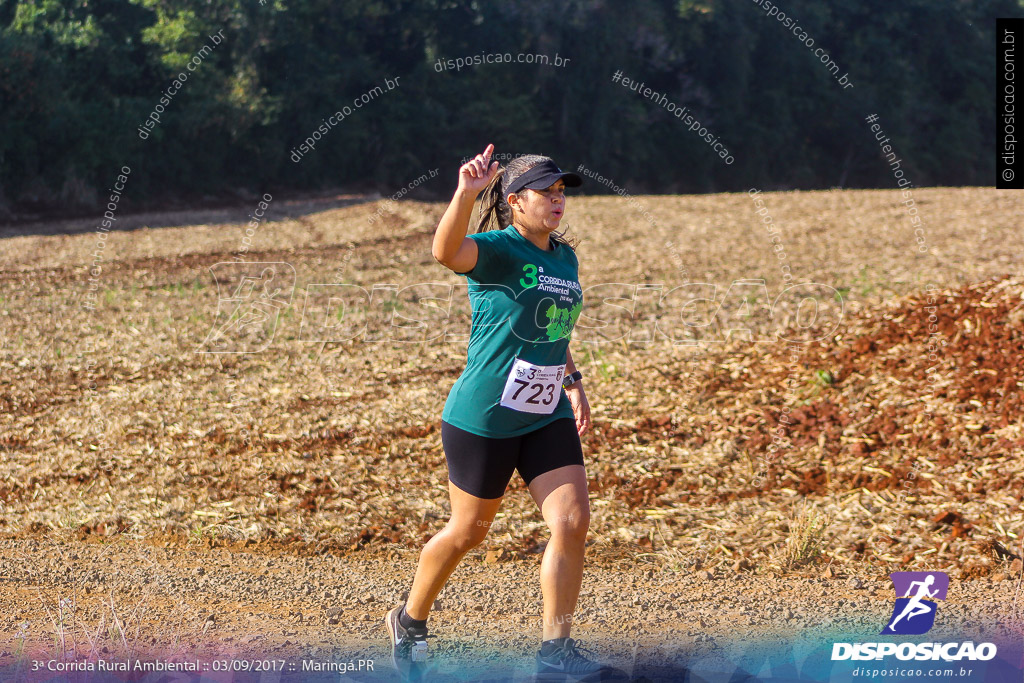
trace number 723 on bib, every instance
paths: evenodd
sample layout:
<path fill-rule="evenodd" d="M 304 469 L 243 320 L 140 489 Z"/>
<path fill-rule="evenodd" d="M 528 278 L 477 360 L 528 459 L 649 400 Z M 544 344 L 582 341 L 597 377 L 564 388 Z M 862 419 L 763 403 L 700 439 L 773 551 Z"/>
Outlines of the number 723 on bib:
<path fill-rule="evenodd" d="M 561 382 L 564 375 L 565 364 L 546 366 L 535 365 L 517 357 L 510 371 L 503 390 L 500 405 L 517 411 L 540 414 L 551 414 L 557 406 L 561 391 Z"/>

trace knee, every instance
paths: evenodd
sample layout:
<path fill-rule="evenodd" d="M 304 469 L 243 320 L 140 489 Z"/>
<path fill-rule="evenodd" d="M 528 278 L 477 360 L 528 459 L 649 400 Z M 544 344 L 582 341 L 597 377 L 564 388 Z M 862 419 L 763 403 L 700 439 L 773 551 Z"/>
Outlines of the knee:
<path fill-rule="evenodd" d="M 589 528 L 590 520 L 589 509 L 575 510 L 555 517 L 549 525 L 552 536 L 575 542 L 585 542 Z"/>
<path fill-rule="evenodd" d="M 488 531 L 489 525 L 478 520 L 474 523 L 454 523 L 449 522 L 447 529 L 451 544 L 460 552 L 467 552 L 480 544 L 485 538 Z"/>

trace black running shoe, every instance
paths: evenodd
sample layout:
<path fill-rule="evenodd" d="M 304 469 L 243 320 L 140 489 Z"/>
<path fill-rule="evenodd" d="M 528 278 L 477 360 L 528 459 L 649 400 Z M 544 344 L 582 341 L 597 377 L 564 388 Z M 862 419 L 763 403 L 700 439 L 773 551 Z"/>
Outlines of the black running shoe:
<path fill-rule="evenodd" d="M 618 669 L 603 665 L 584 656 L 580 651 L 593 652 L 586 648 L 580 647 L 578 641 L 568 637 L 561 648 L 557 649 L 548 656 L 543 656 L 538 652 L 536 658 L 537 668 L 536 681 L 578 681 L 582 682 L 613 681 L 624 681 L 629 679 L 626 673 Z"/>
<path fill-rule="evenodd" d="M 399 606 L 388 612 L 385 618 L 385 622 L 392 645 L 392 662 L 402 679 L 409 681 L 422 681 L 426 670 L 427 644 L 428 633 L 426 628 L 413 628 L 406 629 L 400 624 L 399 616 L 403 606 Z"/>

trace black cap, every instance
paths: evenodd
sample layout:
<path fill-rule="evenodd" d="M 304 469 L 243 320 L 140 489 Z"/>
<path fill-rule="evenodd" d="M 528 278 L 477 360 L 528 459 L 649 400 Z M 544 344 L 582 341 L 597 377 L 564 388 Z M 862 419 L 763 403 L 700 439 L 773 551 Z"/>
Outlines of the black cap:
<path fill-rule="evenodd" d="M 579 175 L 571 172 L 562 172 L 553 161 L 547 160 L 529 169 L 511 183 L 505 195 L 516 193 L 523 189 L 544 189 L 549 187 L 560 179 L 564 180 L 566 187 L 578 187 L 582 185 L 582 180 Z"/>

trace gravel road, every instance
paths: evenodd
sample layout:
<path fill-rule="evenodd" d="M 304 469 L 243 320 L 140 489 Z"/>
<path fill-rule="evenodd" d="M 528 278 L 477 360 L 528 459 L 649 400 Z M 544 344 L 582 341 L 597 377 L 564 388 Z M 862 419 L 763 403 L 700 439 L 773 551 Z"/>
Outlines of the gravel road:
<path fill-rule="evenodd" d="M 403 597 L 416 567 L 414 551 L 303 557 L 257 543 L 233 548 L 172 538 L 135 540 L 120 536 L 82 540 L 8 535 L 0 541 L 0 632 L 16 635 L 9 642 L 0 641 L 0 671 L 10 672 L 19 649 L 27 659 L 49 660 L 57 656 L 56 627 L 63 617 L 66 650 L 85 658 L 93 648 L 103 658 L 146 655 L 167 658 L 295 659 L 318 663 L 340 659 L 371 660 L 379 681 L 392 674 L 382 616 Z M 775 641 L 778 645 L 835 631 L 876 635 L 892 612 L 893 590 L 887 576 L 849 573 L 775 577 L 746 572 L 677 572 L 640 565 L 633 560 L 591 556 L 572 634 L 609 662 L 633 672 L 636 680 L 654 680 L 670 661 L 699 673 L 690 680 L 727 680 L 741 657 Z M 526 674 L 539 641 L 539 558 L 502 561 L 477 550 L 468 555 L 441 595 L 431 617 L 431 653 L 439 678 L 493 679 Z M 953 581 L 930 636 L 934 640 L 961 639 L 968 629 L 976 641 L 1015 637 L 1011 616 L 1016 579 Z M 111 629 L 115 616 L 123 626 Z"/>

